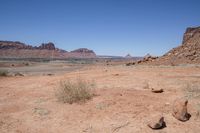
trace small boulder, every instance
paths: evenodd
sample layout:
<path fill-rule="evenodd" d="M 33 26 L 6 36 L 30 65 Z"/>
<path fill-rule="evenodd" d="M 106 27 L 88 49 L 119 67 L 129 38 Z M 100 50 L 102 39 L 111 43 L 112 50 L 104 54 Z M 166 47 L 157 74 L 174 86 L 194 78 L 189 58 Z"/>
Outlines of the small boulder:
<path fill-rule="evenodd" d="M 180 98 L 182 99 L 179 99 L 175 100 L 174 104 L 173 105 L 173 110 L 172 115 L 177 119 L 184 122 L 185 121 L 189 120 L 190 116 L 191 115 L 187 112 L 187 108 L 188 100 L 186 99 Z"/>
<path fill-rule="evenodd" d="M 149 121 L 147 125 L 151 128 L 154 129 L 161 129 L 165 127 L 166 127 L 164 120 L 164 117 L 162 115 L 158 115 L 153 117 L 152 117 L 150 121 Z"/>

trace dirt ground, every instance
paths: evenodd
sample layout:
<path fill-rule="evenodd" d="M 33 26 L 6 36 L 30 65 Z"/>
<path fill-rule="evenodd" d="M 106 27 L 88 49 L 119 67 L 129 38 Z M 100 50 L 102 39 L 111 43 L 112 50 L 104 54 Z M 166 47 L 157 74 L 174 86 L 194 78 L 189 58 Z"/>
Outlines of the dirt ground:
<path fill-rule="evenodd" d="M 200 111 L 200 87 L 200 67 L 198 66 L 152 66 L 131 66 L 119 65 L 115 66 L 97 65 L 88 65 L 80 69 L 74 69 L 71 71 L 63 71 L 62 74 L 57 74 L 50 76 L 41 74 L 39 75 L 26 75 L 22 77 L 18 76 L 0 77 L 0 133 L 116 133 L 149 133 L 153 132 L 164 133 L 198 133 L 200 130 L 200 117 L 198 112 Z M 76 103 L 70 104 L 58 102 L 55 94 L 59 86 L 61 80 L 75 80 L 78 78 L 95 82 L 96 86 L 95 90 L 97 95 L 85 103 L 79 104 Z M 171 115 L 173 102 L 175 99 L 185 97 L 189 99 L 188 106 L 188 111 L 191 115 L 190 121 L 182 122 L 177 120 Z M 156 114 L 163 114 L 166 124 L 165 128 L 158 130 L 152 130 L 147 125 L 148 121 Z M 164 89 L 164 93 L 152 93 L 150 88 L 160 88 Z"/>

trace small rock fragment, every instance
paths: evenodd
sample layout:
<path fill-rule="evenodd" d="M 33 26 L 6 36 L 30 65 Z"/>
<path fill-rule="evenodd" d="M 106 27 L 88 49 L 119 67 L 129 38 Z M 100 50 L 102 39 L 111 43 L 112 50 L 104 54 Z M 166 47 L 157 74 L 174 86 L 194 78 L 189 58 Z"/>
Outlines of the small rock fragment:
<path fill-rule="evenodd" d="M 49 73 L 48 72 L 47 76 L 53 76 L 55 74 Z"/>
<path fill-rule="evenodd" d="M 151 91 L 155 93 L 160 93 L 164 92 L 163 89 L 156 89 L 152 88 Z"/>
<path fill-rule="evenodd" d="M 149 121 L 148 126 L 153 129 L 161 129 L 165 127 L 164 117 L 162 115 L 158 115 L 153 117 L 151 117 L 153 118 Z"/>

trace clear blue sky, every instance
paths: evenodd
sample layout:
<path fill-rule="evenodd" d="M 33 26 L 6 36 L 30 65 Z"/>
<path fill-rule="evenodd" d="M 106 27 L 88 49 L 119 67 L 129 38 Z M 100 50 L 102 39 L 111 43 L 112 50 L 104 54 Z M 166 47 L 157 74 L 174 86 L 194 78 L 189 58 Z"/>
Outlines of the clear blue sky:
<path fill-rule="evenodd" d="M 163 54 L 172 48 L 181 44 L 183 34 L 185 31 L 186 27 L 193 26 L 200 26 L 200 0 L 0 0 L 0 40 L 6 40 L 19 41 L 34 45 L 38 45 L 44 42 L 48 42 L 50 41 L 55 43 L 57 47 L 70 51 L 78 48 L 85 47 L 94 50 L 99 55 L 119 55 L 124 56 L 128 53 L 134 56 L 142 56 L 148 53 L 155 55 L 161 55 Z"/>

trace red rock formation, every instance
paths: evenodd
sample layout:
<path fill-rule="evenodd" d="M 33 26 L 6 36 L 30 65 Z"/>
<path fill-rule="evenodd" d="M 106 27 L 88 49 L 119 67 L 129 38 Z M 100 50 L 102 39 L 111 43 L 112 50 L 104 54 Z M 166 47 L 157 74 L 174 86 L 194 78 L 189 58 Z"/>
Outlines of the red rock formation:
<path fill-rule="evenodd" d="M 71 52 L 68 52 L 64 50 L 56 48 L 54 44 L 50 42 L 48 43 L 44 43 L 37 47 L 37 46 L 34 47 L 30 45 L 26 45 L 26 44 L 20 42 L 4 41 L 0 41 L 0 58 L 92 58 L 96 57 L 96 54 L 91 50 L 89 50 L 85 48 L 78 49 Z"/>
<path fill-rule="evenodd" d="M 70 52 L 77 53 L 94 53 L 93 50 L 90 50 L 86 48 L 81 48 L 77 49 Z"/>
<path fill-rule="evenodd" d="M 150 61 L 146 60 L 145 61 L 141 61 L 141 63 L 145 64 L 160 65 L 170 65 L 187 64 L 195 64 L 200 63 L 200 27 L 195 27 L 193 28 L 189 27 L 191 28 L 187 28 L 185 33 L 184 34 L 183 38 L 182 45 L 175 48 L 174 48 L 162 56 L 158 58 L 152 60 L 151 58 Z"/>
<path fill-rule="evenodd" d="M 81 48 L 77 49 L 70 52 L 75 56 L 79 56 L 82 55 L 82 57 L 96 57 L 96 55 L 93 50 L 90 50 L 86 48 Z"/>
<path fill-rule="evenodd" d="M 55 50 L 55 47 L 53 43 L 51 42 L 47 43 L 44 43 L 42 44 L 37 48 L 41 49 L 54 50 Z"/>
<path fill-rule="evenodd" d="M 9 41 L 0 41 L 0 49 L 32 49 L 30 50 L 35 49 L 40 49 L 40 50 L 44 49 L 51 50 L 55 50 L 55 46 L 54 44 L 50 42 L 49 43 L 45 43 L 41 44 L 38 48 L 37 46 L 33 47 L 34 46 L 24 44 L 24 43 L 19 42 L 15 41 L 17 42 Z"/>

